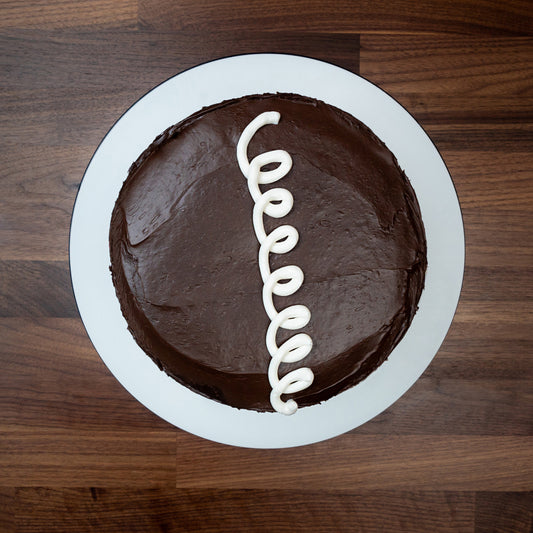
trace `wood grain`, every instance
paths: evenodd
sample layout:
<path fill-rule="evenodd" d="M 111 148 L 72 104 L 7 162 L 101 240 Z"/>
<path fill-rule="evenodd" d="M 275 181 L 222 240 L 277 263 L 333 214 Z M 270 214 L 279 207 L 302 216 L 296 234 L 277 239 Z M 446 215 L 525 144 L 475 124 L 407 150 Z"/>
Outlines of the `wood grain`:
<path fill-rule="evenodd" d="M 76 489 L 62 490 L 25 488 L 17 490 L 14 513 L 26 516 L 25 509 L 33 508 L 32 515 L 21 523 L 20 533 L 40 531 L 40 527 L 45 521 L 52 531 L 68 532 L 89 531 L 121 532 L 200 532 L 211 533 L 221 531 L 233 532 L 284 533 L 319 531 L 326 533 L 336 533 L 360 531 L 375 532 L 407 530 L 411 532 L 462 532 L 469 533 L 473 531 L 474 497 L 469 493 L 454 494 L 438 492 L 391 492 L 351 493 L 343 494 L 326 491 L 315 492 L 262 490 L 252 492 L 244 490 L 166 490 L 158 489 L 123 491 L 115 489 Z"/>
<path fill-rule="evenodd" d="M 217 28 L 202 36 L 201 47 L 197 41 L 198 34 L 193 31 L 84 31 L 6 30 L 0 37 L 0 49 L 9 52 L 2 60 L 10 75 L 2 87 L 11 89 L 18 88 L 48 89 L 57 87 L 107 89 L 140 89 L 146 92 L 156 84 L 192 66 L 221 57 L 245 53 L 273 52 L 306 55 L 332 62 L 357 73 L 359 66 L 359 35 L 350 34 L 312 33 L 278 31 L 274 40 L 272 34 L 263 30 L 254 31 L 248 30 L 237 33 Z M 132 88 L 132 78 L 136 82 Z"/>
<path fill-rule="evenodd" d="M 36 146 L 72 148 L 89 145 L 93 152 L 107 132 L 118 118 L 142 95 L 142 91 L 115 91 L 88 89 L 84 91 L 69 87 L 44 90 L 27 89 L 7 90 L 1 92 L 0 111 L 4 118 L 0 126 L 0 131 L 3 136 L 3 146 L 7 149 Z"/>
<path fill-rule="evenodd" d="M 533 531 L 533 493 L 482 493 L 476 495 L 475 515 L 476 533 L 492 532 L 497 533 L 504 533 L 518 531 Z"/>
<path fill-rule="evenodd" d="M 341 32 L 346 31 L 360 34 L 393 32 L 448 33 L 465 33 L 499 35 L 529 35 L 532 31 L 531 15 L 527 1 L 514 0 L 503 4 L 493 0 L 478 2 L 474 0 L 423 0 L 417 3 L 401 0 L 365 2 L 351 2 L 343 0 L 334 0 L 326 5 L 318 0 L 276 0 L 269 3 L 268 8 L 259 0 L 240 0 L 232 2 L 231 8 L 223 1 L 202 1 L 188 0 L 177 2 L 170 2 L 166 0 L 139 0 L 139 17 L 143 27 L 162 29 L 193 29 L 200 34 L 208 33 L 211 28 L 223 26 L 238 31 L 244 28 L 269 28 L 273 33 L 278 29 L 295 31 L 302 30 L 313 32 Z"/>
<path fill-rule="evenodd" d="M 467 248 L 466 252 L 468 264 L 475 266 L 483 266 L 488 265 L 495 266 L 500 268 L 515 267 L 519 266 L 528 268 L 532 263 L 532 251 L 527 247 L 523 246 L 509 245 L 508 243 L 504 246 L 499 247 L 491 245 L 471 245 Z M 527 214 L 520 215 L 521 220 L 526 220 Z M 511 213 L 507 218 L 514 218 Z"/>
<path fill-rule="evenodd" d="M 10 146 L 5 143 L 0 148 L 3 163 L 2 180 L 2 194 L 0 198 L 0 260 L 26 260 L 38 262 L 47 261 L 57 266 L 57 260 L 67 261 L 68 257 L 68 240 L 71 215 L 76 193 L 84 171 L 95 147 L 73 146 L 47 146 L 40 144 L 31 145 L 27 143 Z M 14 275 L 19 271 L 6 263 L 5 267 L 6 273 L 2 277 L 6 284 L 11 282 L 7 279 L 7 269 Z M 58 302 L 69 296 L 59 292 L 56 297 L 59 305 L 71 305 L 70 302 Z M 51 138 L 45 135 L 39 142 L 45 143 Z M 24 284 L 15 284 L 12 290 L 21 285 L 25 291 L 28 287 Z M 54 268 L 41 265 L 43 269 Z M 8 298 L 6 293 L 0 298 Z M 35 129 L 39 128 L 36 122 Z"/>
<path fill-rule="evenodd" d="M 439 149 L 447 151 L 467 150 L 515 152 L 525 152 L 531 163 L 531 148 L 533 141 L 532 97 L 533 41 L 530 37 L 518 38 L 483 38 L 467 36 L 363 35 L 361 39 L 360 73 L 396 98 L 402 104 L 419 120 Z M 479 160 L 487 168 L 486 161 Z"/>
<path fill-rule="evenodd" d="M 462 358 L 456 357 L 454 378 L 434 377 L 423 377 L 396 403 L 380 415 L 357 430 L 357 434 L 410 435 L 456 435 L 529 436 L 533 431 L 533 380 L 520 378 L 505 380 L 503 378 L 486 380 L 477 378 L 471 379 L 463 379 L 462 359 L 467 359 L 470 354 L 466 350 Z M 529 361 L 525 365 L 531 373 Z"/>
<path fill-rule="evenodd" d="M 495 301 L 471 302 L 467 305 L 463 304 L 458 308 L 455 317 L 458 323 L 465 322 L 476 324 L 482 323 L 490 327 L 496 327 L 502 324 L 507 324 L 511 326 L 522 324 L 527 327 L 531 324 L 533 316 L 533 311 L 530 300 L 519 302 L 512 302 L 512 307 L 510 307 L 510 301 L 501 302 Z"/>
<path fill-rule="evenodd" d="M 500 269 L 496 268 L 482 267 L 466 267 L 464 275 L 464 287 L 462 295 L 467 300 L 483 301 L 486 297 L 487 291 L 491 292 L 491 301 L 505 302 L 514 301 L 528 301 L 530 295 L 533 290 L 533 268 L 510 267 L 504 272 Z"/>
<path fill-rule="evenodd" d="M 96 353 L 79 319 L 45 318 L 26 319 L 16 318 L 0 318 L 0 356 L 3 364 L 0 376 L 0 399 L 2 406 L 0 417 L 0 432 L 3 425 L 10 427 L 33 427 L 37 438 L 41 428 L 75 431 L 84 430 L 128 431 L 165 430 L 173 431 L 168 424 L 151 413 L 119 385 Z M 0 433 L 0 449 L 2 440 Z"/>
<path fill-rule="evenodd" d="M 68 235 L 70 216 L 76 189 L 94 148 L 76 145 L 26 146 L 0 149 L 5 161 L 4 193 L 0 198 L 0 235 L 3 245 L 0 249 L 0 259 L 68 260 Z M 514 245 L 515 241 L 525 243 L 529 241 L 533 226 L 533 222 L 529 215 L 529 206 L 533 201 L 533 188 L 529 163 L 531 154 L 523 152 L 496 152 L 452 149 L 442 151 L 459 193 L 466 229 L 468 265 L 524 268 L 533 264 L 532 247 Z M 80 127 L 94 128 L 103 135 L 105 127 L 97 123 L 103 116 L 91 114 L 93 107 L 74 111 L 81 115 L 77 121 Z M 44 139 L 51 139 L 50 125 L 47 121 L 33 124 L 34 129 L 48 130 L 50 134 Z M 504 175 L 511 185 L 501 194 L 498 182 Z M 38 232 L 45 224 L 50 230 L 44 234 Z M 446 141 L 457 146 L 459 140 Z M 62 143 L 58 137 L 54 142 Z"/>
<path fill-rule="evenodd" d="M 6 488 L 0 487 L 0 530 L 4 533 L 14 533 L 16 525 L 15 522 L 15 517 L 14 508 L 16 504 L 15 489 L 13 488 Z"/>
<path fill-rule="evenodd" d="M 436 90 L 428 93 L 418 91 L 408 83 L 408 73 L 404 74 L 407 79 L 405 85 L 387 89 L 423 126 L 447 126 L 458 125 L 464 127 L 474 124 L 483 125 L 488 125 L 493 129 L 513 125 L 520 125 L 524 126 L 533 122 L 533 99 L 529 90 L 524 94 L 516 94 L 514 98 L 504 94 L 495 94 L 479 96 L 450 91 L 438 90 L 438 84 L 444 75 L 438 69 L 427 73 L 428 81 L 435 80 Z M 367 79 L 377 83 L 373 75 Z M 395 84 L 393 75 L 391 75 L 391 84 Z M 381 69 L 376 75 L 384 75 Z M 464 138 L 463 142 L 468 142 L 468 138 Z M 365 56 L 371 61 L 372 56 Z"/>
<path fill-rule="evenodd" d="M 39 317 L 44 316 L 66 318 L 74 318 L 78 316 L 70 280 L 68 263 L 64 261 L 0 261 L 1 284 L 0 303 L 0 317 Z M 527 302 L 533 289 L 533 268 L 515 266 L 504 271 L 495 267 L 467 267 L 465 271 L 462 298 L 466 300 L 484 301 L 488 289 L 491 294 L 491 301 L 505 304 L 510 300 L 517 302 Z"/>
<path fill-rule="evenodd" d="M 369 2 L 277 0 L 268 4 L 252 1 L 89 0 L 81 3 L 64 0 L 18 2 L 0 1 L 0 114 L 0 189 L 0 532 L 117 531 L 356 531 L 531 532 L 533 502 L 533 245 L 533 174 L 533 28 L 530 2 L 483 0 L 398 0 Z M 98 357 L 77 314 L 68 273 L 68 237 L 71 212 L 83 171 L 108 128 L 143 94 L 177 72 L 223 56 L 254 52 L 279 52 L 312 56 L 360 73 L 396 98 L 428 132 L 450 170 L 462 207 L 466 241 L 466 266 L 461 300 L 449 334 L 425 374 L 398 402 L 368 423 L 340 437 L 316 445 L 284 450 L 249 450 L 212 443 L 186 433 L 157 418 L 123 389 Z"/>
<path fill-rule="evenodd" d="M 145 431 L 109 431 L 103 430 L 96 433 L 88 430 L 53 430 L 0 426 L 2 438 L 0 449 L 0 468 L 2 472 L 1 485 L 6 486 L 90 487 L 94 486 L 109 487 L 135 487 L 172 486 L 175 482 L 175 434 L 173 430 Z"/>
<path fill-rule="evenodd" d="M 491 251 L 492 255 L 485 255 L 483 265 L 510 268 L 514 266 L 525 268 L 532 265 L 533 252 L 530 243 L 532 221 L 528 210 L 515 210 L 477 209 L 462 209 L 463 220 L 465 227 L 467 264 L 471 264 L 470 259 L 475 260 L 478 250 Z M 526 159 L 525 165 L 529 164 Z M 498 259 L 497 254 L 501 255 Z"/>
<path fill-rule="evenodd" d="M 488 97 L 503 97 L 510 101 L 517 96 L 532 96 L 531 76 L 533 69 L 531 62 L 533 51 L 533 41 L 532 37 L 516 38 L 477 38 L 465 36 L 369 35 L 363 35 L 361 39 L 361 74 L 370 79 L 386 90 L 396 93 L 414 93 L 425 97 L 438 94 L 477 98 Z"/>
<path fill-rule="evenodd" d="M 522 379 L 529 380 L 533 378 L 533 367 L 530 354 L 533 353 L 533 341 L 529 332 L 529 326 L 522 328 L 522 337 L 517 327 L 512 331 L 506 328 L 481 327 L 477 324 L 454 324 L 436 357 L 423 376 L 439 379 L 458 377 L 467 380 L 513 380 Z M 468 341 L 464 340 L 468 335 Z"/>
<path fill-rule="evenodd" d="M 533 165 L 528 169 L 528 162 L 533 163 L 533 157 L 530 152 L 484 151 L 465 151 L 457 152 L 449 151 L 444 151 L 445 160 L 449 170 L 454 179 L 461 202 L 461 208 L 468 213 L 470 209 L 479 212 L 483 210 L 500 210 L 516 212 L 521 211 L 525 213 L 533 206 Z M 501 182 L 503 174 L 507 185 L 506 190 L 501 190 Z M 526 227 L 530 227 L 529 222 L 525 221 Z"/>
<path fill-rule="evenodd" d="M 396 435 L 380 436 L 360 435 L 355 431 L 327 442 L 310 445 L 303 455 L 299 448 L 279 450 L 256 450 L 215 445 L 181 434 L 177 435 L 177 486 L 191 488 L 258 488 L 297 489 L 301 487 L 327 487 L 331 490 L 366 490 L 385 489 L 501 491 L 516 491 L 533 490 L 533 437 L 439 436 L 441 437 Z M 309 469 L 309 460 L 313 461 L 313 467 Z"/>
<path fill-rule="evenodd" d="M 121 388 L 117 389 L 117 383 L 94 352 L 79 321 L 72 319 L 0 319 L 0 335 L 5 341 L 0 351 L 4 365 L 0 380 L 0 389 L 3 399 L 2 423 L 15 426 L 21 418 L 31 422 L 32 427 L 83 429 L 145 429 L 166 428 L 167 424 L 152 415 Z M 466 351 L 450 363 L 456 371 L 446 378 L 435 370 L 431 376 L 418 381 L 403 398 L 384 413 L 361 428 L 358 432 L 368 434 L 415 434 L 530 435 L 533 429 L 533 367 L 528 352 L 524 351 L 521 359 L 515 355 L 513 361 L 521 372 L 512 379 L 504 379 L 495 375 L 488 379 L 475 375 L 465 379 L 462 366 L 463 360 L 473 359 L 466 346 Z M 484 352 L 477 366 L 486 366 Z M 74 357 L 77 363 L 70 371 L 69 363 Z M 83 416 L 79 416 L 79 404 L 84 405 Z M 43 407 L 48 415 L 44 420 L 41 415 Z"/>
<path fill-rule="evenodd" d="M 133 0 L 124 0 L 118 3 L 111 0 L 90 0 L 82 2 L 72 2 L 68 0 L 30 0 L 22 3 L 15 0 L 3 0 L 1 4 L 2 16 L 0 20 L 0 28 L 50 28 L 83 27 L 89 26 L 132 27 L 137 24 L 137 2 Z"/>
<path fill-rule="evenodd" d="M 51 317 L 78 317 L 77 310 L 70 280 L 68 264 L 64 262 L 20 261 L 0 261 L 0 317 L 38 317 L 42 316 Z"/>
<path fill-rule="evenodd" d="M 450 124 L 428 125 L 423 127 L 439 150 L 462 150 L 499 151 L 523 153 L 528 151 L 533 143 L 533 125 L 529 123 L 505 124 L 497 123 L 493 124 L 475 123 L 467 124 L 462 123 Z"/>

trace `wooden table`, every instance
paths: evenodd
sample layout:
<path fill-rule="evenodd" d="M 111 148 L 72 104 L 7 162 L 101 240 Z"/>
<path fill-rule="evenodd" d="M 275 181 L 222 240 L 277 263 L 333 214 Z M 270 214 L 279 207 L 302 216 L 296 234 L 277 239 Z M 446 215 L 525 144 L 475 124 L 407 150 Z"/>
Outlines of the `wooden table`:
<path fill-rule="evenodd" d="M 314 0 L 207 2 L 200 0 L 35 0 L 23 2 L 1 2 L 2 109 L 0 231 L 0 531 L 124 532 L 171 531 L 286 532 L 403 531 L 526 532 L 532 529 L 533 487 L 533 268 L 532 246 L 533 51 L 531 6 L 527 1 L 445 0 L 351 2 Z M 455 182 L 463 211 L 467 242 L 464 287 L 456 317 L 444 344 L 428 370 L 406 395 L 372 422 L 335 439 L 298 449 L 261 451 L 224 446 L 195 437 L 165 423 L 132 398 L 110 374 L 91 345 L 78 315 L 69 279 L 68 240 L 71 210 L 84 169 L 105 132 L 133 102 L 155 85 L 188 67 L 219 57 L 246 52 L 288 52 L 323 59 L 361 74 L 393 95 L 416 117 L 438 146 Z"/>

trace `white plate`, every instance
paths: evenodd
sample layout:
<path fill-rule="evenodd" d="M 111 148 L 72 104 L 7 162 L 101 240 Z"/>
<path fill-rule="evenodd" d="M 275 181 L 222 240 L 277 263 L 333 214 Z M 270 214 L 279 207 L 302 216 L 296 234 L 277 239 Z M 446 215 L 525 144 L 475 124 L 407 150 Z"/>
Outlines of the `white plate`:
<path fill-rule="evenodd" d="M 385 92 L 355 74 L 327 63 L 299 56 L 271 54 L 255 54 L 225 58 L 195 67 L 164 82 L 139 100 L 113 126 L 96 151 L 86 171 L 78 193 L 72 219 L 70 239 L 70 258 L 72 282 L 79 311 L 91 341 L 111 372 L 134 397 L 159 416 L 182 429 L 211 440 L 232 445 L 260 448 L 288 447 L 307 444 L 330 438 L 357 427 L 382 412 L 405 393 L 423 372 L 438 350 L 450 326 L 460 294 L 464 264 L 464 235 L 459 203 L 447 169 L 431 140 L 410 114 Z M 131 164 L 159 133 L 202 107 L 235 97 L 265 92 L 291 92 L 316 98 L 347 111 L 370 127 L 389 147 L 410 179 L 419 200 L 428 242 L 428 266 L 425 286 L 411 327 L 385 363 L 360 384 L 320 405 L 300 409 L 295 415 L 288 417 L 275 413 L 260 413 L 232 408 L 207 399 L 188 390 L 159 370 L 137 345 L 128 331 L 116 297 L 109 270 L 108 232 L 113 206 Z"/>

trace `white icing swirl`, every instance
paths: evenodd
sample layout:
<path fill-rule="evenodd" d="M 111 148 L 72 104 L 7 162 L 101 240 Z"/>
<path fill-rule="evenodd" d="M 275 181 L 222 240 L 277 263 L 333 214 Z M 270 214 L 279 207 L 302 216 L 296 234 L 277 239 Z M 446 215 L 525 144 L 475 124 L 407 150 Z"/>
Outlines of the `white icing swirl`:
<path fill-rule="evenodd" d="M 312 339 L 305 333 L 296 334 L 278 347 L 276 339 L 278 329 L 296 330 L 307 326 L 311 316 L 309 309 L 303 305 L 292 305 L 278 312 L 273 303 L 273 295 L 284 296 L 292 295 L 301 287 L 304 277 L 303 271 L 296 265 L 285 266 L 271 272 L 269 262 L 269 253 L 284 254 L 290 252 L 297 244 L 299 237 L 298 231 L 291 225 L 279 226 L 267 235 L 264 228 L 263 214 L 279 219 L 286 216 L 293 208 L 293 196 L 288 190 L 281 188 L 273 188 L 262 193 L 258 184 L 270 184 L 284 177 L 292 168 L 292 158 L 285 150 L 275 150 L 262 153 L 249 162 L 247 154 L 248 144 L 259 129 L 268 124 L 278 124 L 280 117 L 279 112 L 265 112 L 256 117 L 243 131 L 237 145 L 237 157 L 240 168 L 247 180 L 250 193 L 255 203 L 252 218 L 254 230 L 260 244 L 259 255 L 259 266 L 263 284 L 262 298 L 265 309 L 271 321 L 266 334 L 266 346 L 272 358 L 269 365 L 268 378 L 272 389 L 270 397 L 271 404 L 276 411 L 288 415 L 293 414 L 297 409 L 297 403 L 291 399 L 285 402 L 281 398 L 281 394 L 293 394 L 310 386 L 314 378 L 312 370 L 306 367 L 295 369 L 279 379 L 279 367 L 281 363 L 291 363 L 300 361 L 308 355 L 312 348 Z M 276 169 L 266 171 L 260 170 L 269 163 L 279 163 Z"/>

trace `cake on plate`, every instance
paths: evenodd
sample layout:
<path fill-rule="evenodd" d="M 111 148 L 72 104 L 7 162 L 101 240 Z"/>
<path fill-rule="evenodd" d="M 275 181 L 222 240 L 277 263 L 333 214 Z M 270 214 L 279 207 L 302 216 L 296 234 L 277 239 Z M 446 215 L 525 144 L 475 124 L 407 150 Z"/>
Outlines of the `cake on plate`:
<path fill-rule="evenodd" d="M 113 211 L 110 230 L 111 274 L 123 315 L 136 342 L 155 363 L 173 379 L 197 393 L 236 408 L 292 414 L 299 408 L 321 403 L 357 384 L 384 363 L 410 326 L 423 288 L 426 265 L 426 241 L 419 206 L 412 186 L 389 149 L 368 127 L 346 112 L 318 100 L 294 94 L 249 95 L 206 107 L 163 132 L 137 159 L 124 182 Z"/>

